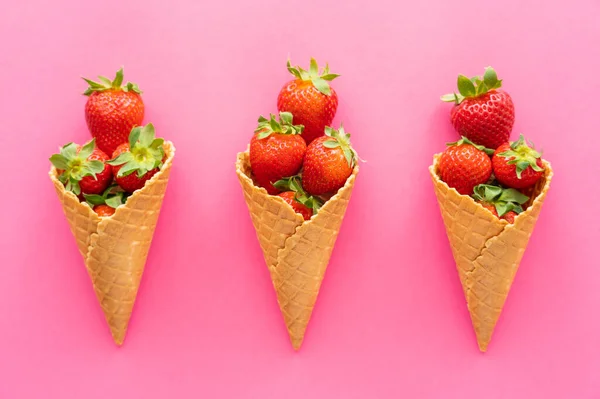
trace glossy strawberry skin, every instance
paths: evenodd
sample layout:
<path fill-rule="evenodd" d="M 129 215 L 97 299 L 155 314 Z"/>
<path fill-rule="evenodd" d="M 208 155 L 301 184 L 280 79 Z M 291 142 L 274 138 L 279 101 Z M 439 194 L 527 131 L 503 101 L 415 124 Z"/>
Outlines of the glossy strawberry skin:
<path fill-rule="evenodd" d="M 266 189 L 269 194 L 274 195 L 281 192 L 271 184 L 281 179 L 295 175 L 300 171 L 306 150 L 306 144 L 302 138 L 298 135 L 275 133 L 259 140 L 257 132 L 253 137 L 250 143 L 250 164 L 256 182 L 262 187 Z"/>
<path fill-rule="evenodd" d="M 297 79 L 291 81 L 284 85 L 279 94 L 277 102 L 278 110 L 292 113 L 294 118 L 294 123 L 305 126 L 302 136 L 308 145 L 318 137 L 323 136 L 325 127 L 331 125 L 336 113 L 338 105 L 338 97 L 334 89 L 330 86 L 331 94 L 332 95 L 328 96 L 322 93 L 309 81 L 304 81 Z"/>
<path fill-rule="evenodd" d="M 544 172 L 542 171 L 536 171 L 530 166 L 521 173 L 521 178 L 519 179 L 517 175 L 517 169 L 515 164 L 508 164 L 511 158 L 501 156 L 498 154 L 511 150 L 510 143 L 506 143 L 497 148 L 492 158 L 493 171 L 496 178 L 500 183 L 508 187 L 519 189 L 527 188 L 533 186 L 542 176 Z M 537 165 L 541 168 L 543 168 L 543 164 L 541 159 L 537 159 Z"/>
<path fill-rule="evenodd" d="M 459 135 L 464 136 L 475 143 L 493 149 L 508 141 L 514 124 L 515 116 L 514 105 L 511 98 L 508 93 L 499 89 L 495 89 L 474 98 L 466 98 L 459 104 L 453 107 L 451 113 L 451 120 L 452 124 Z"/>
<path fill-rule="evenodd" d="M 316 139 L 307 147 L 302 178 L 302 183 L 305 190 L 310 194 L 316 196 L 335 192 L 345 184 L 353 169 L 349 164 L 341 148 L 328 148 L 323 145 L 324 141 L 331 140 L 331 137 L 324 136 Z"/>
<path fill-rule="evenodd" d="M 103 204 L 102 205 L 98 205 L 94 206 L 93 210 L 101 217 L 108 217 L 112 216 L 115 212 L 115 209 L 107 205 Z"/>
<path fill-rule="evenodd" d="M 134 172 L 126 176 L 120 177 L 117 176 L 119 170 L 121 169 L 122 165 L 112 165 L 112 171 L 114 176 L 117 183 L 123 190 L 127 192 L 132 193 L 137 190 L 143 188 L 146 182 L 152 178 L 159 170 L 158 168 L 151 170 L 141 177 L 142 178 L 138 177 L 137 172 Z M 121 153 L 128 152 L 130 148 L 128 143 L 123 143 L 117 147 L 113 154 L 113 159 L 116 159 Z"/>
<path fill-rule="evenodd" d="M 489 156 L 484 152 L 468 144 L 462 144 L 460 145 L 450 146 L 441 154 L 438 164 L 438 169 L 440 177 L 448 186 L 456 189 L 460 194 L 469 195 L 473 194 L 473 189 L 476 185 L 486 183 L 490 178 L 492 171 L 492 165 Z"/>
<path fill-rule="evenodd" d="M 83 177 L 79 183 L 81 191 L 81 195 L 86 194 L 100 194 L 104 192 L 112 182 L 113 175 L 111 166 L 105 163 L 110 159 L 103 151 L 96 147 L 92 153 L 88 158 L 88 160 L 97 160 L 104 163 L 104 168 L 102 172 L 96 174 L 96 178 L 89 176 Z"/>
<path fill-rule="evenodd" d="M 144 113 L 144 105 L 140 95 L 134 91 L 112 90 L 106 90 L 90 94 L 85 106 L 85 117 L 87 124 L 92 136 L 96 139 L 97 146 L 107 154 L 112 154 L 120 144 L 127 142 L 130 133 L 133 127 L 141 125 L 143 121 Z"/>
<path fill-rule="evenodd" d="M 285 200 L 287 203 L 291 205 L 295 212 L 301 214 L 305 220 L 309 220 L 313 214 L 313 210 L 300 203 L 295 200 L 296 193 L 291 191 L 281 193 L 277 195 Z"/>

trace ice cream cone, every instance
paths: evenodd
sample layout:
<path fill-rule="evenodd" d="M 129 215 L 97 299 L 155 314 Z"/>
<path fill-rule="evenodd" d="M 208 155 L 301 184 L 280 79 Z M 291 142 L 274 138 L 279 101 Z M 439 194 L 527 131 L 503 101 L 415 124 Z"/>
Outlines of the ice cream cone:
<path fill-rule="evenodd" d="M 525 211 L 515 218 L 514 225 L 499 219 L 469 196 L 462 195 L 439 179 L 437 167 L 440 154 L 436 154 L 433 163 L 429 168 L 444 223 L 463 289 L 480 350 L 486 351 L 516 273 L 534 228 L 550 185 L 553 174 L 550 163 L 544 161 L 545 174 L 535 186 Z"/>
<path fill-rule="evenodd" d="M 269 195 L 264 188 L 256 186 L 252 180 L 248 152 L 237 154 L 236 171 L 244 192 L 245 199 L 268 267 L 277 296 L 278 302 L 294 349 L 298 350 L 301 346 L 338 233 L 348 204 L 359 168 L 357 165 L 346 183 L 332 198 L 328 200 L 315 216 L 306 221 L 298 214 L 282 198 Z"/>
<path fill-rule="evenodd" d="M 115 342 L 120 346 L 124 341 L 142 275 L 168 182 L 173 159 L 175 154 L 175 149 L 172 143 L 166 142 L 164 146 L 166 159 L 162 168 L 148 181 L 142 189 L 137 190 L 129 197 L 124 205 L 119 206 L 111 217 L 101 218 L 85 203 L 80 202 L 74 194 L 65 190 L 63 185 L 57 178 L 57 171 L 53 166 L 49 173 L 52 180 L 80 252 L 83 257 L 98 300 L 102 308 Z"/>

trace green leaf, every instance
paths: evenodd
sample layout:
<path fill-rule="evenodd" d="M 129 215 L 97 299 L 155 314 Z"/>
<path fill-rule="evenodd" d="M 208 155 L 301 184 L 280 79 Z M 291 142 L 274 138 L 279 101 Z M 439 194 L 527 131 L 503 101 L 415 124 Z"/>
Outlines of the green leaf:
<path fill-rule="evenodd" d="M 60 152 L 67 160 L 71 160 L 75 158 L 77 155 L 77 148 L 76 144 L 72 143 L 69 143 L 62 147 L 62 148 Z"/>
<path fill-rule="evenodd" d="M 113 88 L 120 88 L 123 82 L 124 75 L 123 72 L 123 68 L 120 68 L 116 73 L 115 79 L 113 80 L 112 85 Z"/>
<path fill-rule="evenodd" d="M 445 102 L 456 102 L 457 97 L 455 93 L 451 93 L 440 96 L 440 99 Z"/>
<path fill-rule="evenodd" d="M 90 173 L 95 177 L 96 174 L 101 173 L 104 169 L 105 165 L 100 161 L 98 160 L 93 160 L 86 163 L 85 168 Z"/>
<path fill-rule="evenodd" d="M 344 147 L 343 150 L 344 154 L 349 166 L 352 167 L 354 163 L 354 155 L 351 149 L 347 147 Z"/>
<path fill-rule="evenodd" d="M 505 202 L 503 202 L 499 201 L 501 202 L 496 202 L 494 205 L 498 214 L 499 218 L 500 217 L 504 215 L 512 209 L 512 206 L 509 204 Z"/>
<path fill-rule="evenodd" d="M 99 195 L 93 194 L 84 194 L 84 197 L 86 201 L 92 205 L 101 205 L 105 203 L 105 201 L 104 197 Z"/>
<path fill-rule="evenodd" d="M 291 191 L 298 192 L 302 192 L 304 191 L 298 178 L 292 177 L 289 181 L 289 187 Z"/>
<path fill-rule="evenodd" d="M 292 113 L 288 112 L 280 112 L 280 120 L 283 124 L 287 124 L 291 125 L 293 120 L 293 116 Z"/>
<path fill-rule="evenodd" d="M 486 67 L 483 79 L 485 84 L 489 90 L 496 88 L 499 81 L 497 75 L 495 71 L 492 67 Z"/>
<path fill-rule="evenodd" d="M 158 149 L 162 147 L 164 143 L 164 139 L 162 138 L 155 138 L 150 146 L 150 148 L 154 149 Z"/>
<path fill-rule="evenodd" d="M 112 81 L 106 77 L 102 76 L 98 76 L 99 80 L 103 83 L 105 87 L 112 87 Z"/>
<path fill-rule="evenodd" d="M 523 194 L 517 190 L 512 188 L 501 190 L 501 195 L 500 193 L 498 200 L 508 202 L 513 202 L 519 204 L 525 204 L 529 199 L 529 197 Z"/>
<path fill-rule="evenodd" d="M 310 73 L 311 77 L 316 77 L 319 75 L 318 64 L 314 58 L 311 58 L 310 63 Z"/>
<path fill-rule="evenodd" d="M 85 160 L 86 159 L 92 154 L 95 148 L 95 139 L 92 139 L 92 140 L 85 144 L 81 149 L 79 153 L 79 157 Z"/>
<path fill-rule="evenodd" d="M 116 166 L 124 164 L 133 160 L 133 155 L 129 152 L 125 152 L 120 154 L 115 159 L 107 161 L 106 163 L 110 165 Z"/>
<path fill-rule="evenodd" d="M 336 140 L 327 140 L 323 142 L 323 146 L 327 148 L 335 148 L 340 147 L 340 143 Z"/>
<path fill-rule="evenodd" d="M 269 136 L 274 132 L 271 131 L 262 131 L 264 132 L 260 132 L 257 136 L 257 139 L 263 139 Z"/>
<path fill-rule="evenodd" d="M 130 149 L 134 147 L 138 141 L 142 130 L 142 126 L 138 126 L 133 128 L 132 129 L 129 136 L 129 145 Z"/>
<path fill-rule="evenodd" d="M 135 171 L 137 171 L 139 167 L 136 162 L 128 162 L 123 165 L 119 170 L 117 174 L 118 177 L 123 177 L 127 176 Z"/>
<path fill-rule="evenodd" d="M 141 129 L 139 140 L 140 144 L 144 147 L 149 147 L 153 141 L 155 136 L 155 131 L 154 127 L 152 123 L 149 123 Z"/>
<path fill-rule="evenodd" d="M 123 196 L 121 192 L 121 195 L 116 195 L 112 197 L 106 199 L 105 203 L 109 206 L 116 209 L 119 206 L 123 204 Z"/>
<path fill-rule="evenodd" d="M 476 91 L 475 86 L 471 80 L 465 76 L 463 75 L 459 75 L 457 81 L 458 91 L 459 89 L 460 94 L 464 96 L 465 97 L 472 97 L 476 95 Z"/>
<path fill-rule="evenodd" d="M 321 79 L 322 79 L 326 81 L 331 81 L 340 76 L 342 75 L 330 73 L 327 73 L 323 75 L 322 74 Z"/>
<path fill-rule="evenodd" d="M 329 96 L 331 95 L 331 90 L 329 85 L 326 80 L 317 77 L 312 79 L 312 82 L 315 87 L 323 94 Z"/>
<path fill-rule="evenodd" d="M 57 169 L 62 170 L 66 170 L 68 167 L 68 163 L 66 159 L 63 155 L 59 154 L 53 154 L 49 159 L 52 165 Z"/>

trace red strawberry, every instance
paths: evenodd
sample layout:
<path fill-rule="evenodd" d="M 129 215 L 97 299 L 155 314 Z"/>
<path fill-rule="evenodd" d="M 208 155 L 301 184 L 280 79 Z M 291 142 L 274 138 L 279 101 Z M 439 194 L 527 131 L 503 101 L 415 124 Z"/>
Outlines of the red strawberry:
<path fill-rule="evenodd" d="M 357 155 L 350 142 L 350 135 L 346 133 L 341 125 L 339 131 L 328 127 L 324 128 L 326 136 L 314 140 L 307 148 L 304 162 L 303 177 L 303 185 L 306 191 L 313 195 L 321 195 L 335 192 L 344 185 L 351 174 L 356 163 Z"/>
<path fill-rule="evenodd" d="M 125 191 L 131 193 L 143 187 L 146 181 L 150 179 L 159 171 L 163 164 L 164 154 L 163 144 L 164 140 L 160 138 L 155 138 L 155 130 L 153 124 L 149 123 L 143 127 L 136 127 L 132 129 L 129 138 L 129 142 L 119 145 L 113 154 L 113 159 L 108 162 L 112 167 L 116 182 Z"/>
<path fill-rule="evenodd" d="M 497 148 L 492 158 L 493 170 L 497 180 L 504 185 L 509 187 L 523 189 L 534 185 L 542 177 L 544 169 L 540 153 L 528 145 L 523 136 L 521 135 L 518 141 L 511 143 L 506 143 Z"/>
<path fill-rule="evenodd" d="M 62 147 L 59 154 L 55 154 L 50 157 L 51 162 L 59 172 L 59 179 L 65 186 L 66 190 L 70 191 L 79 196 L 82 194 L 97 194 L 102 192 L 108 187 L 112 180 L 112 172 L 110 166 L 106 163 L 110 158 L 95 146 L 95 140 L 93 139 L 81 148 L 72 142 Z"/>
<path fill-rule="evenodd" d="M 497 79 L 496 72 L 489 66 L 485 71 L 483 78 L 477 77 L 470 79 L 462 75 L 458 77 L 458 89 L 460 94 L 448 94 L 441 97 L 443 101 L 456 103 L 451 112 L 451 122 L 459 135 L 466 137 L 475 143 L 493 149 L 508 141 L 511 133 L 515 118 L 513 101 L 507 92 L 499 89 L 502 81 Z"/>
<path fill-rule="evenodd" d="M 492 166 L 491 161 L 483 146 L 476 145 L 464 137 L 457 142 L 448 144 L 447 148 L 439 158 L 438 169 L 440 177 L 448 186 L 456 189 L 460 194 L 469 195 L 473 193 L 473 189 L 476 185 L 484 183 L 488 181 L 492 172 Z"/>
<path fill-rule="evenodd" d="M 497 217 L 505 220 L 510 223 L 514 223 L 515 217 L 523 211 L 522 205 L 527 202 L 530 198 L 512 188 L 506 189 L 497 186 L 481 184 L 474 187 L 472 197 L 484 207 Z"/>
<path fill-rule="evenodd" d="M 265 188 L 269 194 L 276 194 L 280 191 L 272 184 L 283 178 L 297 174 L 301 167 L 306 149 L 306 144 L 300 136 L 304 126 L 292 124 L 293 118 L 292 113 L 281 112 L 279 123 L 272 114 L 269 120 L 261 116 L 258 120 L 258 126 L 250 143 L 250 164 L 255 180 L 260 186 Z"/>
<path fill-rule="evenodd" d="M 116 78 L 112 81 L 100 75 L 100 83 L 83 78 L 90 85 L 84 94 L 89 96 L 85 106 L 85 118 L 91 134 L 96 140 L 99 148 L 108 154 L 112 154 L 119 145 L 126 142 L 133 127 L 141 125 L 144 117 L 144 104 L 140 96 L 141 92 L 136 84 L 129 82 L 122 86 L 123 80 L 123 68 L 116 73 Z"/>
<path fill-rule="evenodd" d="M 105 205 L 98 205 L 94 206 L 93 210 L 101 217 L 108 217 L 112 216 L 115 212 L 115 208 L 113 208 L 109 206 L 104 204 Z"/>
<path fill-rule="evenodd" d="M 279 196 L 283 198 L 287 203 L 291 205 L 295 212 L 301 214 L 305 220 L 309 220 L 312 216 L 312 215 L 317 213 L 323 204 L 320 199 L 309 195 L 306 193 L 302 186 L 302 180 L 300 176 L 292 176 L 292 177 L 280 180 L 273 184 L 275 187 L 283 191 Z"/>
<path fill-rule="evenodd" d="M 340 75 L 330 73 L 328 64 L 320 74 L 318 65 L 315 59 L 311 59 L 308 72 L 300 67 L 292 67 L 289 60 L 287 64 L 288 71 L 297 78 L 284 85 L 279 94 L 277 102 L 278 111 L 292 112 L 296 123 L 304 125 L 302 136 L 308 145 L 317 137 L 323 136 L 325 127 L 330 126 L 337 111 L 338 99 L 336 92 L 330 86 L 328 82 L 334 79 Z"/>
<path fill-rule="evenodd" d="M 309 220 L 313 214 L 313 210 L 307 207 L 299 202 L 295 199 L 296 193 L 292 191 L 288 191 L 278 194 L 278 196 L 284 199 L 287 203 L 291 205 L 295 212 L 301 214 L 305 220 Z"/>

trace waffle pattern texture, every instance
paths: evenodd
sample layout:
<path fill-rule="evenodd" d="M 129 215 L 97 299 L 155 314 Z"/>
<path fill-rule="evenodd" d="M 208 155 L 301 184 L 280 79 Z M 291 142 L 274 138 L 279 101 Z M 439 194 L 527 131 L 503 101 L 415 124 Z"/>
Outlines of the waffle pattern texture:
<path fill-rule="evenodd" d="M 550 163 L 544 161 L 545 174 L 535 186 L 526 210 L 516 218 L 514 225 L 499 219 L 469 196 L 459 194 L 455 189 L 451 188 L 439 178 L 438 167 L 438 159 L 441 154 L 437 154 L 429 169 L 444 223 L 463 289 L 480 350 L 486 351 L 523 255 L 538 218 L 552 179 L 553 173 Z"/>
<path fill-rule="evenodd" d="M 100 218 L 86 203 L 81 203 L 73 193 L 66 191 L 63 185 L 57 178 L 57 171 L 53 166 L 49 173 L 69 224 L 83 258 L 95 292 L 111 331 L 112 336 L 117 345 L 121 345 L 124 341 L 140 282 L 166 190 L 175 151 L 173 144 L 166 141 L 164 145 L 166 158 L 162 169 L 149 180 L 142 189 L 136 191 L 129 197 L 124 205 L 119 206 L 111 217 Z"/>
<path fill-rule="evenodd" d="M 359 169 L 357 165 L 342 188 L 321 208 L 318 214 L 306 221 L 298 214 L 282 198 L 269 195 L 265 189 L 255 185 L 252 179 L 248 151 L 238 154 L 236 165 L 236 172 L 241 184 L 254 227 L 268 267 L 277 296 L 278 302 L 294 349 L 298 350 L 302 344 L 305 334 L 334 245 L 339 232 Z"/>

